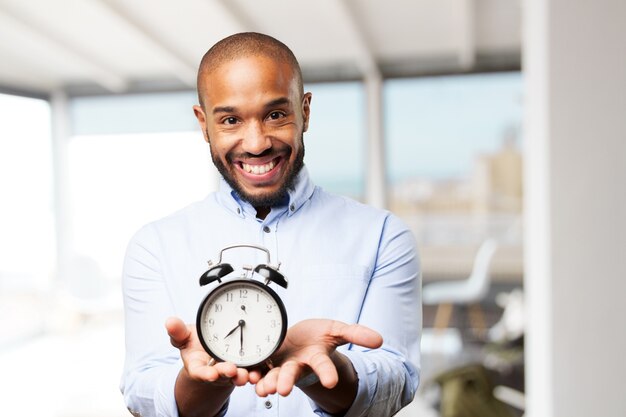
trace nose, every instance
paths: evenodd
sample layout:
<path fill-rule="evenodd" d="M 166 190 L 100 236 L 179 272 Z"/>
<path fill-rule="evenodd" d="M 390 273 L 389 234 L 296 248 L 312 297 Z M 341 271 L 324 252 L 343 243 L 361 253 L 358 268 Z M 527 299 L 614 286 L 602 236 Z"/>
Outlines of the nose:
<path fill-rule="evenodd" d="M 242 149 L 243 151 L 253 155 L 258 155 L 269 149 L 272 145 L 270 137 L 266 134 L 262 122 L 254 121 L 248 124 L 244 132 L 244 136 L 242 142 Z"/>

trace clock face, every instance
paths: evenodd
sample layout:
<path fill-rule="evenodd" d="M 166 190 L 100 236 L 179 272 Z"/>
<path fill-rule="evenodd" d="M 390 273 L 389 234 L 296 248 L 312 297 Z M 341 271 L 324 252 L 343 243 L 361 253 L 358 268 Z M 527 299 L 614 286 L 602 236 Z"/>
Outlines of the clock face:
<path fill-rule="evenodd" d="M 279 348 L 285 336 L 287 327 L 287 316 L 283 303 L 275 292 L 264 284 L 247 279 L 224 282 L 208 294 L 199 307 L 197 319 L 197 330 L 201 342 L 206 351 L 217 360 L 234 362 L 238 367 L 252 367 L 265 361 Z"/>

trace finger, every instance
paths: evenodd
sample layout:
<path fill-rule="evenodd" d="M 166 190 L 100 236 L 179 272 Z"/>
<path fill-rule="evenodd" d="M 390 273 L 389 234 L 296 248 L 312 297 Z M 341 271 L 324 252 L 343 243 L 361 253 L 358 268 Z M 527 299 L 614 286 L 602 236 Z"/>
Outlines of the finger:
<path fill-rule="evenodd" d="M 168 333 L 170 337 L 171 344 L 175 347 L 180 349 L 187 343 L 190 337 L 191 333 L 183 321 L 175 317 L 171 317 L 166 320 L 165 326 Z"/>
<path fill-rule="evenodd" d="M 278 376 L 280 372 L 281 367 L 275 367 L 259 380 L 255 387 L 257 395 L 264 397 L 268 395 L 276 393 L 276 388 Z"/>
<path fill-rule="evenodd" d="M 265 397 L 269 394 L 266 394 L 264 386 L 264 382 L 263 379 L 261 379 L 255 383 L 255 390 L 256 394 L 260 397 Z"/>
<path fill-rule="evenodd" d="M 381 346 L 383 342 L 382 336 L 377 332 L 365 326 L 358 324 L 348 324 L 337 321 L 333 322 L 333 335 L 341 340 L 342 344 L 350 343 L 369 348 L 377 348 Z"/>
<path fill-rule="evenodd" d="M 309 365 L 313 371 L 318 375 L 321 384 L 326 388 L 330 389 L 336 386 L 339 380 L 337 369 L 329 356 L 321 352 L 311 357 Z"/>
<path fill-rule="evenodd" d="M 281 372 L 282 367 L 276 367 L 271 370 L 263 377 L 264 385 L 265 389 L 267 393 L 272 394 L 276 393 L 276 390 L 278 378 Z"/>
<path fill-rule="evenodd" d="M 257 369 L 249 371 L 249 381 L 253 384 L 257 384 L 261 379 L 263 375 L 261 371 Z"/>
<path fill-rule="evenodd" d="M 249 381 L 249 372 L 245 369 L 241 368 L 237 368 L 237 372 L 236 377 L 232 378 L 232 382 L 237 386 L 242 386 L 248 383 Z"/>
<path fill-rule="evenodd" d="M 213 382 L 220 378 L 220 374 L 216 368 L 216 367 L 207 365 L 206 361 L 198 357 L 190 357 L 185 364 L 185 368 L 190 377 L 196 380 Z"/>
<path fill-rule="evenodd" d="M 238 369 L 235 364 L 234 364 L 230 362 L 218 362 L 213 366 L 220 376 L 231 378 L 236 377 L 238 372 Z"/>
<path fill-rule="evenodd" d="M 211 382 L 215 382 L 219 380 L 230 381 L 234 383 L 236 378 L 241 385 L 247 383 L 247 371 L 237 368 L 233 363 L 225 362 L 221 362 L 211 366 L 207 364 L 206 358 L 198 356 L 191 356 L 188 360 L 186 367 L 187 371 L 192 378 L 198 380 Z"/>
<path fill-rule="evenodd" d="M 265 397 L 270 394 L 266 391 L 264 378 L 261 378 L 255 385 L 255 390 L 256 394 L 260 397 Z"/>
<path fill-rule="evenodd" d="M 212 382 L 217 380 L 221 380 L 225 382 L 231 383 L 237 386 L 241 386 L 246 384 L 249 381 L 248 376 L 248 371 L 243 368 L 239 368 L 234 364 L 230 362 L 220 362 L 212 366 L 208 366 L 208 368 L 212 368 L 216 374 L 216 378 Z"/>
<path fill-rule="evenodd" d="M 303 369 L 303 365 L 302 365 L 295 361 L 287 361 L 281 365 L 280 375 L 279 373 L 278 377 L 277 384 L 276 388 L 278 393 L 283 396 L 286 396 L 290 394 L 296 382 L 302 374 Z"/>

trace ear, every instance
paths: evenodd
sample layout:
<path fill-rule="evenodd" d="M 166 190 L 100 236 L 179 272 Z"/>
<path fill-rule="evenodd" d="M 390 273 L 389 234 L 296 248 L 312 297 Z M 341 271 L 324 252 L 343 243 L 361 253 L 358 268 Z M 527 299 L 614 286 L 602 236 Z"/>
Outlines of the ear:
<path fill-rule="evenodd" d="M 310 105 L 312 98 L 312 93 L 308 92 L 304 94 L 304 95 L 302 103 L 303 121 L 303 132 L 306 132 L 308 129 L 310 113 Z"/>
<path fill-rule="evenodd" d="M 204 138 L 207 143 L 209 143 L 209 140 L 206 127 L 207 123 L 206 122 L 206 117 L 205 113 L 203 109 L 200 105 L 195 105 L 194 104 L 193 109 L 195 116 L 197 119 L 203 134 Z"/>

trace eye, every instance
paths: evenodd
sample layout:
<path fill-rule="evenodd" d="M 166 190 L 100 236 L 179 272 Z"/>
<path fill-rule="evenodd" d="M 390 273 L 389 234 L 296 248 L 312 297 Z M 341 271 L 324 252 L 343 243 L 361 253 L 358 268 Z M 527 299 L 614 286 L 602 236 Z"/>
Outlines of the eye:
<path fill-rule="evenodd" d="M 223 125 L 224 124 L 229 125 L 233 125 L 237 123 L 238 122 L 237 118 L 233 117 L 227 117 L 222 120 Z"/>
<path fill-rule="evenodd" d="M 268 119 L 273 120 L 277 120 L 282 118 L 286 116 L 285 115 L 283 112 L 279 111 L 273 111 L 268 115 Z"/>

